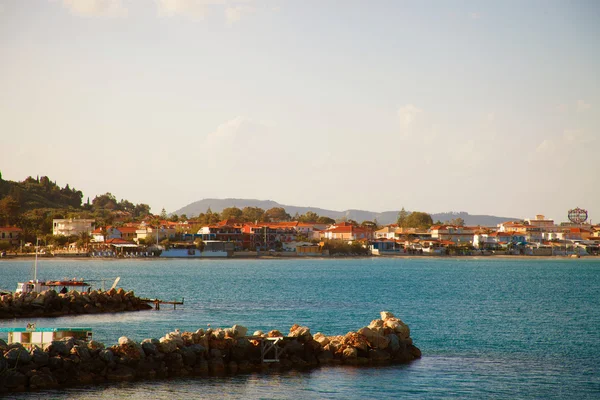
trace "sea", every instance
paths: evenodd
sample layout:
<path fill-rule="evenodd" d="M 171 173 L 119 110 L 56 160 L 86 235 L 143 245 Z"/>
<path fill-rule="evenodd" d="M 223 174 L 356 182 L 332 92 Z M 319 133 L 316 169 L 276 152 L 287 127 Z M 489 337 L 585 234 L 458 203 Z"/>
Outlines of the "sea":
<path fill-rule="evenodd" d="M 409 325 L 414 344 L 422 350 L 422 358 L 409 364 L 372 368 L 324 367 L 304 372 L 256 373 L 222 377 L 205 377 L 87 386 L 42 392 L 11 394 L 11 398 L 86 399 L 199 399 L 203 398 L 266 399 L 380 399 L 388 398 L 471 399 L 600 399 L 600 259 L 525 259 L 489 258 L 401 258 L 160 260 L 41 259 L 38 264 L 38 279 L 83 278 L 110 286 L 115 277 L 120 276 L 119 286 L 139 296 L 167 300 L 184 300 L 184 306 L 162 305 L 161 310 L 28 320 L 0 320 L 0 326 L 21 326 L 34 321 L 38 327 L 92 327 L 95 339 L 112 346 L 122 335 L 140 341 L 146 338 L 159 338 L 176 329 L 194 331 L 200 328 L 230 327 L 235 324 L 245 325 L 250 331 L 278 329 L 286 334 L 293 323 L 308 326 L 313 334 L 319 332 L 329 335 L 345 334 L 367 325 L 383 311 L 390 311 Z M 16 283 L 32 278 L 33 260 L 0 260 L 0 288 L 15 290 Z"/>

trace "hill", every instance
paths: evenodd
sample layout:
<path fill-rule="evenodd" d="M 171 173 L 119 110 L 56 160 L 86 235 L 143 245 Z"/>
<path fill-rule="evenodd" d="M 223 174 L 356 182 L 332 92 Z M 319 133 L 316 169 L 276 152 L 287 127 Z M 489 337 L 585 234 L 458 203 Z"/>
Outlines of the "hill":
<path fill-rule="evenodd" d="M 187 205 L 175 211 L 174 214 L 180 215 L 184 214 L 189 217 L 204 213 L 209 208 L 214 212 L 220 212 L 224 209 L 230 207 L 236 207 L 241 209 L 245 207 L 257 207 L 267 210 L 274 207 L 283 207 L 287 213 L 293 216 L 297 213 L 301 215 L 309 211 L 314 212 L 320 216 L 324 216 L 338 220 L 343 218 L 350 219 L 360 222 L 367 220 L 372 221 L 376 219 L 379 224 L 390 224 L 396 222 L 399 210 L 395 211 L 376 212 L 352 209 L 343 211 L 338 211 L 330 210 L 314 207 L 283 205 L 271 200 L 243 199 L 236 199 L 232 198 L 222 199 L 213 199 L 200 200 Z M 472 215 L 465 212 L 448 212 L 444 213 L 431 214 L 433 221 L 439 220 L 443 222 L 458 218 L 462 218 L 467 225 L 495 226 L 502 222 L 520 219 L 511 217 L 502 217 L 487 215 Z"/>

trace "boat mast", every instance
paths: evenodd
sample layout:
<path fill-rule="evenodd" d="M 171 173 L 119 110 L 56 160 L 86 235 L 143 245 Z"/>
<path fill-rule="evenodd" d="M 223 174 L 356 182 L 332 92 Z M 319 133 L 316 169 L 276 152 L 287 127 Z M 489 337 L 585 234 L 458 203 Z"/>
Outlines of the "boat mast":
<path fill-rule="evenodd" d="M 36 245 L 35 254 L 34 273 L 34 282 L 38 281 L 37 280 L 37 270 L 38 254 L 39 238 L 36 238 Z"/>

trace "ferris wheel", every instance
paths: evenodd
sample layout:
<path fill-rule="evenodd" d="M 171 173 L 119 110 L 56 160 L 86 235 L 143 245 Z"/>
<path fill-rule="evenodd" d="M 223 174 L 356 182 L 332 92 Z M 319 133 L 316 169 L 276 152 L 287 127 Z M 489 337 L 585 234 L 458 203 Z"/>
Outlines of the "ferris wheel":
<path fill-rule="evenodd" d="M 584 224 L 588 217 L 588 211 L 578 207 L 576 208 L 568 211 L 568 219 L 573 223 L 578 224 Z"/>

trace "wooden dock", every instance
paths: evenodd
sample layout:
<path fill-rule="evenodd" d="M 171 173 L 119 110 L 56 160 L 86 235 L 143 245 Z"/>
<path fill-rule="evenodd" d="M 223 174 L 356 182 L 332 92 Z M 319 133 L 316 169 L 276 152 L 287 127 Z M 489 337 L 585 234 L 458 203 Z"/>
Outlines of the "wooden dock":
<path fill-rule="evenodd" d="M 156 310 L 160 310 L 160 305 L 163 304 L 171 304 L 175 307 L 173 309 L 175 310 L 177 305 L 183 305 L 184 303 L 184 299 L 183 297 L 181 301 L 166 301 L 158 299 L 152 299 L 142 298 L 144 299 L 139 299 L 145 302 L 154 304 L 155 311 Z"/>

